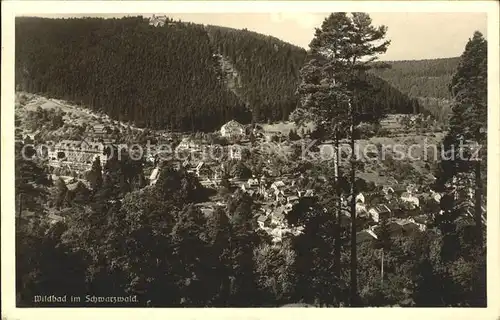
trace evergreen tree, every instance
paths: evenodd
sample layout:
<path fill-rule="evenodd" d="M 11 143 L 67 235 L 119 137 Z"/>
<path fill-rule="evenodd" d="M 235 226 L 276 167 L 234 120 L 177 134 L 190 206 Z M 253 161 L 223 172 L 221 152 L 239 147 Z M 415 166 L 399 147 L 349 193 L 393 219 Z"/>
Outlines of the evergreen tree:
<path fill-rule="evenodd" d="M 55 195 L 55 199 L 54 204 L 56 208 L 61 208 L 65 203 L 66 196 L 68 191 L 68 189 L 63 179 L 61 178 L 60 178 L 56 181 L 55 186 L 56 191 Z"/>
<path fill-rule="evenodd" d="M 446 214 L 458 210 L 457 206 L 463 211 L 467 211 L 468 202 L 474 202 L 474 214 L 476 223 L 478 243 L 483 244 L 483 234 L 482 221 L 484 197 L 483 190 L 486 184 L 482 177 L 486 167 L 486 139 L 487 117 L 487 43 L 483 36 L 480 32 L 475 32 L 473 36 L 468 42 L 462 55 L 458 66 L 449 86 L 450 91 L 453 97 L 453 106 L 448 133 L 443 142 L 443 151 L 447 155 L 441 162 L 437 185 L 442 190 L 453 188 L 452 192 L 459 195 L 458 204 L 455 200 L 448 203 L 454 207 L 448 206 L 444 208 Z M 469 189 L 475 189 L 475 196 L 474 201 L 458 194 L 462 192 L 467 193 Z M 474 153 L 473 144 L 479 145 L 480 151 L 479 155 L 482 159 L 473 159 Z M 474 186 L 472 183 L 472 175 L 476 182 Z"/>
<path fill-rule="evenodd" d="M 357 304 L 356 256 L 356 218 L 354 181 L 355 177 L 354 138 L 352 134 L 354 126 L 363 118 L 377 118 L 373 108 L 369 109 L 362 103 L 362 89 L 367 93 L 371 87 L 366 80 L 365 71 L 374 67 L 373 61 L 377 60 L 377 55 L 385 52 L 391 41 L 383 41 L 387 30 L 385 26 L 376 27 L 372 26 L 370 16 L 365 13 L 353 13 L 349 15 L 345 13 L 333 13 L 323 21 L 321 28 L 316 29 L 315 35 L 309 46 L 309 59 L 301 70 L 301 77 L 302 81 L 298 91 L 302 96 L 303 106 L 320 129 L 337 141 L 341 138 L 340 134 L 351 131 L 351 184 L 352 188 L 351 207 L 352 230 L 351 235 L 351 305 Z M 341 214 L 338 209 L 337 217 Z"/>
<path fill-rule="evenodd" d="M 103 180 L 101 162 L 99 157 L 97 157 L 92 164 L 92 167 L 89 173 L 89 179 L 90 185 L 92 189 L 95 192 L 102 187 Z"/>
<path fill-rule="evenodd" d="M 208 264 L 210 275 L 207 277 L 212 280 L 211 285 L 206 287 L 205 290 L 209 290 L 212 293 L 210 301 L 211 305 L 216 306 L 226 306 L 228 301 L 230 290 L 230 281 L 229 277 L 231 273 L 231 227 L 228 216 L 221 208 L 217 208 L 214 212 L 208 219 L 207 225 L 208 259 Z"/>
<path fill-rule="evenodd" d="M 208 298 L 206 294 L 211 292 L 202 289 L 205 287 L 204 282 L 208 278 L 206 273 L 204 248 L 205 244 L 201 237 L 204 232 L 205 220 L 200 211 L 193 206 L 187 206 L 180 214 L 172 230 L 172 246 L 173 250 L 172 263 L 172 271 L 175 276 L 174 280 L 179 289 L 181 296 L 180 304 L 192 306 L 204 306 Z"/>
<path fill-rule="evenodd" d="M 379 227 L 379 231 L 377 235 L 377 239 L 376 248 L 381 249 L 381 281 L 383 284 L 384 278 L 384 263 L 385 257 L 390 251 L 392 243 L 391 238 L 388 221 L 387 217 L 382 217 L 380 221 Z"/>

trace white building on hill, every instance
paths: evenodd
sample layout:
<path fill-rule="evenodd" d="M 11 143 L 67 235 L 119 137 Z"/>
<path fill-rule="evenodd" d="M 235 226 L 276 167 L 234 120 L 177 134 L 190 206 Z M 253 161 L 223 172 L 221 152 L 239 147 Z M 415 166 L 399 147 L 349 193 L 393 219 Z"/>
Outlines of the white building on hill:
<path fill-rule="evenodd" d="M 163 26 L 164 26 L 166 22 L 168 19 L 165 15 L 161 16 L 157 16 L 153 14 L 153 15 L 150 19 L 149 24 L 156 27 Z"/>

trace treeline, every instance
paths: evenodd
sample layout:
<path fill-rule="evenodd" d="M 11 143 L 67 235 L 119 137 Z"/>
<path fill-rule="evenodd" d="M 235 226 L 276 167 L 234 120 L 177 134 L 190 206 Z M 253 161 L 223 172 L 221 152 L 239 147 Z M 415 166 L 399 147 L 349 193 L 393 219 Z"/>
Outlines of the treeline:
<path fill-rule="evenodd" d="M 388 61 L 387 63 L 391 65 L 391 69 L 376 69 L 372 72 L 379 77 L 387 81 L 397 89 L 413 98 L 422 97 L 429 97 L 447 99 L 451 98 L 448 86 L 458 65 L 459 58 L 441 58 L 439 59 L 400 61 Z"/>
<path fill-rule="evenodd" d="M 103 112 L 118 120 L 131 122 L 138 126 L 159 129 L 212 131 L 231 118 L 246 123 L 252 121 L 278 121 L 286 119 L 297 105 L 298 72 L 304 62 L 306 51 L 274 38 L 243 30 L 169 21 L 162 27 L 151 27 L 147 20 L 139 16 L 118 19 L 84 18 L 74 19 L 18 18 L 16 22 L 16 84 L 19 89 L 59 98 L 87 106 L 94 110 Z M 415 103 L 388 84 L 380 82 L 381 90 L 376 96 L 370 96 L 366 103 L 378 109 L 394 113 L 406 113 L 415 110 Z M 216 54 L 221 54 L 232 62 L 240 79 L 240 84 L 234 93 L 222 80 L 221 65 Z"/>

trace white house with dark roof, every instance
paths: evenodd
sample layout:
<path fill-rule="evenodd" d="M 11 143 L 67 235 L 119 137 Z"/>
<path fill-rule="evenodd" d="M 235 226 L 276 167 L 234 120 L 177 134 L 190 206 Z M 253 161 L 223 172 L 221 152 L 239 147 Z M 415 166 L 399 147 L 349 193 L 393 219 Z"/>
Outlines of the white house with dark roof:
<path fill-rule="evenodd" d="M 220 130 L 221 136 L 229 138 L 240 137 L 245 135 L 245 127 L 241 124 L 235 120 L 231 120 L 222 126 Z"/>
<path fill-rule="evenodd" d="M 365 197 L 362 193 L 358 193 L 355 198 L 355 202 L 358 203 L 360 203 L 364 204 L 365 202 Z M 347 198 L 347 202 L 350 203 L 351 196 L 350 194 Z"/>
<path fill-rule="evenodd" d="M 295 195 L 292 195 L 287 198 L 288 203 L 296 203 L 298 202 L 300 198 L 299 197 Z"/>
<path fill-rule="evenodd" d="M 381 205 L 377 205 L 369 209 L 368 212 L 372 218 L 375 222 L 379 222 L 380 218 L 383 216 L 390 217 L 391 213 L 391 211 L 386 205 L 382 204 Z"/>
<path fill-rule="evenodd" d="M 283 189 L 282 188 L 286 185 L 283 181 L 279 180 L 280 181 L 276 181 L 272 183 L 271 188 L 277 190 Z"/>

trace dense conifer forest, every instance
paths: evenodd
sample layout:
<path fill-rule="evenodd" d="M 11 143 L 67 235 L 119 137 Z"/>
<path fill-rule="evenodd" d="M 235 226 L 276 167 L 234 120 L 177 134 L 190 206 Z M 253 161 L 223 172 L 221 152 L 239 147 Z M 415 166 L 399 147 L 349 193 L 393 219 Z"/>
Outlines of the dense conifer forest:
<path fill-rule="evenodd" d="M 298 104 L 297 89 L 299 73 L 306 56 L 305 50 L 272 37 L 245 30 L 170 21 L 161 27 L 150 26 L 146 18 L 140 16 L 117 19 L 87 18 L 53 19 L 24 17 L 16 19 L 16 82 L 18 89 L 68 100 L 105 113 L 118 120 L 133 122 L 136 126 L 181 131 L 212 131 L 228 120 L 235 119 L 245 123 L 252 121 L 265 122 L 286 120 Z M 412 62 L 395 62 L 392 71 L 378 71 L 372 81 L 376 90 L 364 98 L 362 104 L 376 110 L 376 114 L 419 112 L 419 103 L 413 98 L 420 96 L 443 96 L 440 92 L 445 85 L 448 70 L 453 63 L 445 59 L 442 65 L 436 59 L 421 73 L 419 65 Z M 426 77 L 436 77 L 437 84 L 423 90 L 429 92 L 412 92 L 408 85 Z M 228 85 L 228 72 L 233 79 L 233 85 Z"/>
<path fill-rule="evenodd" d="M 396 61 L 388 61 L 387 63 L 391 65 L 391 69 L 381 69 L 373 70 L 374 74 L 387 81 L 402 92 L 413 98 L 418 97 L 428 97 L 446 99 L 450 99 L 451 97 L 448 86 L 458 65 L 459 57 L 455 58 L 446 58 L 422 60 Z"/>

